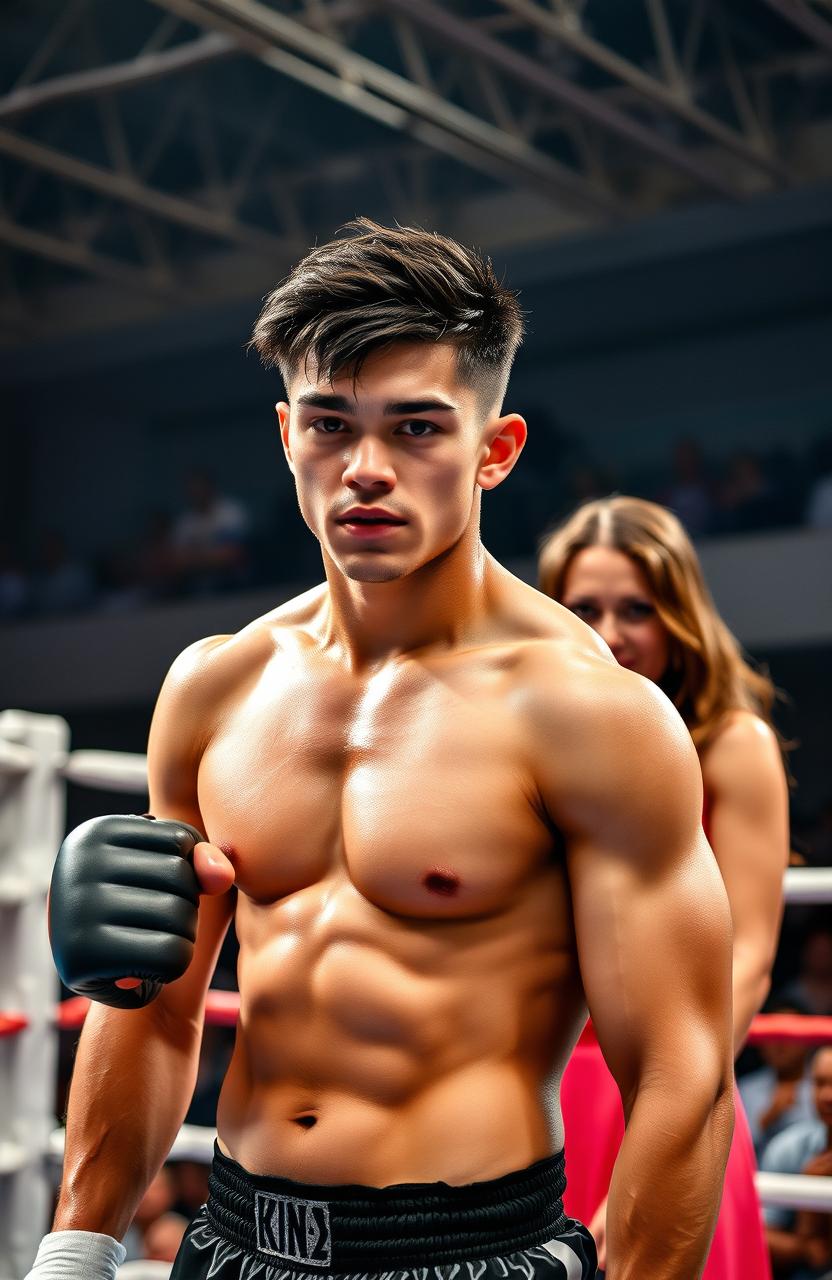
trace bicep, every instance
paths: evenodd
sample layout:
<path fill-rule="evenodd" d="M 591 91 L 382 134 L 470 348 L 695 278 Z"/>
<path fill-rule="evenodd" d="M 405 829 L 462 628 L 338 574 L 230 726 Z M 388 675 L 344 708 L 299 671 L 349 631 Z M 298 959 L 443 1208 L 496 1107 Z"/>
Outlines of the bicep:
<path fill-rule="evenodd" d="M 728 904 L 718 869 L 701 827 L 702 784 L 698 758 L 685 725 L 661 694 L 641 685 L 632 689 L 632 706 L 608 710 L 590 742 L 581 777 L 572 777 L 578 798 L 567 801 L 565 831 L 578 956 L 585 994 L 599 1042 L 627 1106 L 635 1088 L 651 1077 L 681 1080 L 680 1052 L 699 1069 L 701 1079 L 720 1081 L 731 1058 L 731 949 Z"/>
<path fill-rule="evenodd" d="M 189 1021 L 201 1030 L 207 993 L 223 941 L 234 914 L 236 903 L 236 890 L 232 887 L 228 892 L 215 896 L 200 895 L 193 955 L 186 971 L 182 977 L 164 986 L 152 1006 L 157 1014 L 170 1014 L 176 1019 Z M 204 834 L 204 825 L 198 807 L 166 799 L 162 790 L 150 789 L 151 812 L 159 819 L 186 822 Z"/>
<path fill-rule="evenodd" d="M 213 637 L 191 647 L 178 657 L 163 684 L 153 716 L 148 743 L 148 786 L 150 811 L 156 818 L 184 822 L 194 827 L 207 838 L 204 820 L 200 811 L 197 785 L 199 764 L 209 730 L 208 711 L 211 699 L 210 681 L 202 668 L 205 655 L 225 637 Z M 234 913 L 236 894 L 233 889 L 216 897 L 200 896 L 197 927 L 193 958 L 183 977 L 165 986 L 154 1004 L 159 1013 L 166 1012 L 201 1023 L 205 998 L 221 946 Z"/>
<path fill-rule="evenodd" d="M 147 751 L 148 784 L 151 812 L 163 816 L 157 809 L 173 806 L 184 811 L 176 815 L 204 831 L 198 803 L 197 782 L 200 759 L 210 733 L 210 715 L 214 682 L 207 669 L 210 651 L 226 637 L 210 637 L 191 646 L 177 657 L 166 676 L 157 699 L 150 727 Z"/>
<path fill-rule="evenodd" d="M 653 1072 L 678 1073 L 680 1052 L 701 1065 L 704 1074 L 720 1077 L 726 1050 L 730 1058 L 730 925 L 724 891 L 712 855 L 703 837 L 693 834 L 680 845 L 669 844 L 645 865 L 643 852 L 585 838 L 573 843 L 568 855 L 578 957 L 587 1003 L 604 1057 L 618 1084 L 626 1109 L 636 1087 Z M 645 845 L 657 837 L 645 833 Z"/>
<path fill-rule="evenodd" d="M 701 829 L 702 781 L 698 758 L 685 724 L 657 687 L 625 670 L 603 663 L 577 670 L 540 722 L 538 770 L 542 802 L 565 841 L 578 959 L 586 998 L 603 1054 L 619 1085 L 627 1109 L 635 1089 L 655 1071 L 662 1081 L 690 1079 L 692 1070 L 719 1089 L 724 1083 L 732 1061 L 730 922 L 727 900 L 716 863 Z"/>

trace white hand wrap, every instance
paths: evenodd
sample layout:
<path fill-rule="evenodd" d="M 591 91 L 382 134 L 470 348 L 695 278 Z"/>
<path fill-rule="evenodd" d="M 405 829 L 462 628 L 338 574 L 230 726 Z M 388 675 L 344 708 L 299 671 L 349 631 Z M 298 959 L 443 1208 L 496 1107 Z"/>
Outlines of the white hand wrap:
<path fill-rule="evenodd" d="M 48 1234 L 42 1239 L 33 1267 L 24 1280 L 115 1280 L 117 1271 L 127 1255 L 125 1247 L 109 1235 L 85 1231 L 67 1230 Z"/>

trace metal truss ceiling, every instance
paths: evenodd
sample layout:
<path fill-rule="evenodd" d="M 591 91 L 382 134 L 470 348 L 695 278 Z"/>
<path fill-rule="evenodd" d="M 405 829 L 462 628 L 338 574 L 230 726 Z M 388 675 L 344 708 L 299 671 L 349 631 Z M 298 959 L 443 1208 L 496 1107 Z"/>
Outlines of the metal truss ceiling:
<path fill-rule="evenodd" d="M 123 0 L 115 7 L 102 0 L 15 0 L 0 18 L 5 53 L 0 58 L 0 336 L 21 341 L 59 322 L 70 328 L 72 309 L 49 306 L 89 276 L 101 283 L 110 323 L 127 318 L 139 298 L 147 309 L 226 300 L 270 283 L 315 239 L 358 211 L 472 232 L 505 248 L 529 235 L 524 213 L 532 207 L 553 236 L 705 201 L 742 201 L 775 189 L 824 181 L 832 169 L 832 6 L 825 0 L 507 0 Z"/>

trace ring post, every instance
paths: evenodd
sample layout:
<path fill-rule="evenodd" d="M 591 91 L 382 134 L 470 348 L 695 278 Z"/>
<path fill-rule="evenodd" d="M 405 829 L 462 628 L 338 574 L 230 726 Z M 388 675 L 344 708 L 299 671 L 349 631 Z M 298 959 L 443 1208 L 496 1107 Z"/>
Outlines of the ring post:
<path fill-rule="evenodd" d="M 54 1017 L 59 988 L 47 936 L 46 898 L 56 852 L 65 830 L 65 784 L 61 773 L 69 743 L 69 725 L 60 717 L 6 709 L 0 713 L 0 1008 L 22 1014 L 26 1027 L 0 1039 L 0 1280 L 19 1280 L 28 1273 L 42 1235 L 48 1230 L 53 1195 L 48 1156 L 54 1114 L 58 1048 Z"/>

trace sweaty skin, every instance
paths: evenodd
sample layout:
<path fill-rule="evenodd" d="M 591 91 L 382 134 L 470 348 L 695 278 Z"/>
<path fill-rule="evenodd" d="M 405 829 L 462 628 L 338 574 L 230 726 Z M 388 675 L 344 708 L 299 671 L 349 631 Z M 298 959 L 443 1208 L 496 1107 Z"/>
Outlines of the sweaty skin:
<path fill-rule="evenodd" d="M 208 837 L 194 852 L 203 888 L 233 890 L 202 897 L 195 957 L 187 974 L 141 1011 L 92 1008 L 81 1039 L 70 1103 L 65 1175 L 55 1226 L 123 1233 L 141 1188 L 166 1154 L 194 1087 L 206 988 L 232 914 L 239 939 L 240 1020 L 216 1118 L 221 1147 L 250 1171 L 324 1184 L 481 1181 L 520 1169 L 562 1147 L 562 1126 L 550 1120 L 561 1074 L 589 1010 L 630 1119 L 617 1170 L 623 1192 L 611 1207 L 609 1280 L 689 1280 L 698 1273 L 715 1220 L 731 1129 L 730 928 L 724 889 L 700 827 L 701 777 L 689 735 L 661 692 L 617 664 L 589 627 L 509 574 L 481 549 L 474 515 L 427 568 L 407 569 L 422 540 L 447 538 L 454 516 L 453 434 L 435 446 L 402 445 L 368 411 L 335 462 L 292 451 L 304 515 L 317 531 L 323 523 L 315 505 L 341 486 L 410 516 L 378 577 L 360 579 L 362 550 L 334 529 L 323 537 L 329 581 L 230 636 L 200 641 L 177 659 L 160 694 L 148 747 L 151 812 L 197 825 Z M 402 400 L 413 398 L 414 365 L 392 355 L 362 375 L 385 401 L 391 377 Z M 497 423 L 474 473 L 481 487 L 512 464 Z M 429 385 L 464 399 L 445 365 Z M 430 516 L 441 462 L 445 505 Z M 299 474 L 313 467 L 317 489 Z"/>
<path fill-rule="evenodd" d="M 553 1063 L 574 1040 L 584 1017 L 563 857 L 553 850 L 552 829 L 534 805 L 535 780 L 526 758 L 528 729 L 511 701 L 522 694 L 523 645 L 509 635 L 465 650 L 399 660 L 369 678 L 346 675 L 321 650 L 322 593 L 317 592 L 249 640 L 254 687 L 238 702 L 202 757 L 199 775 L 200 810 L 213 843 L 234 831 L 243 1036 L 239 1039 L 219 1104 L 222 1141 L 246 1167 L 282 1169 L 303 1180 L 373 1183 L 444 1180 L 462 1184 L 522 1168 L 551 1150 L 544 1112 L 534 1099 Z M 270 724 L 288 737 L 264 752 Z M 315 1116 L 315 1126 L 298 1132 L 299 1115 Z M 268 795 L 281 797 L 268 813 Z"/>

